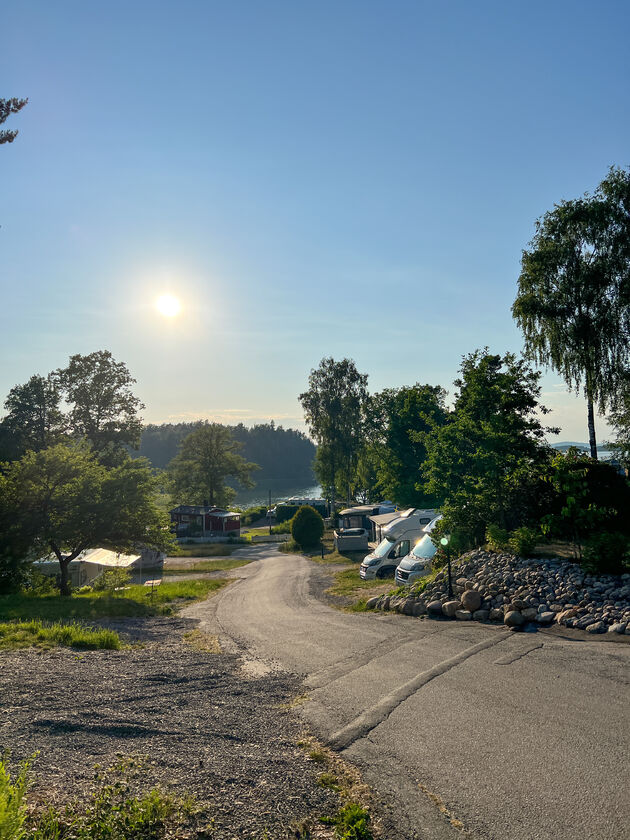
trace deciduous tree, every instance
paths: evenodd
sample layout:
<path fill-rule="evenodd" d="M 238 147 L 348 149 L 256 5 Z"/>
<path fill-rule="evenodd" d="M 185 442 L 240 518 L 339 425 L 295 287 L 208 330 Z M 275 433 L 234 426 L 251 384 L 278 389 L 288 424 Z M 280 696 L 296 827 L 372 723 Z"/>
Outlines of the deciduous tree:
<path fill-rule="evenodd" d="M 620 375 L 630 356 L 630 171 L 613 168 L 592 196 L 561 202 L 536 222 L 536 234 L 523 254 L 517 296 L 511 311 L 524 333 L 526 349 L 531 358 L 558 371 L 570 388 L 584 391 L 587 402 L 588 426 L 591 457 L 597 459 L 594 413 L 594 404 L 604 411 L 609 403 L 614 402 Z"/>
<path fill-rule="evenodd" d="M 233 439 L 229 428 L 215 423 L 200 425 L 184 439 L 180 453 L 171 462 L 168 468 L 173 493 L 180 501 L 195 504 L 200 504 L 207 501 L 212 505 L 228 506 L 236 495 L 235 491 L 227 485 L 226 479 L 235 478 L 243 488 L 255 486 L 250 474 L 259 467 L 252 462 L 248 462 L 238 454 L 242 445 Z"/>
<path fill-rule="evenodd" d="M 15 97 L 8 99 L 0 99 L 0 125 L 4 124 L 10 115 L 18 113 L 28 102 L 28 99 L 20 99 Z M 0 130 L 0 144 L 12 143 L 19 132 L 16 130 L 6 130 Z"/>

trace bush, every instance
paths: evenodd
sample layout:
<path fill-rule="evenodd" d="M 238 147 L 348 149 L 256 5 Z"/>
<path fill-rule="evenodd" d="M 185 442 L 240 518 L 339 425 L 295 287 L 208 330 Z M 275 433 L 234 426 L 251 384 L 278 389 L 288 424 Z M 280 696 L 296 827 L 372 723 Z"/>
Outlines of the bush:
<path fill-rule="evenodd" d="M 292 520 L 291 525 L 291 534 L 294 540 L 303 548 L 307 548 L 317 545 L 323 536 L 324 530 L 324 522 L 322 517 L 313 507 L 305 505 L 299 508 Z"/>
<path fill-rule="evenodd" d="M 588 571 L 598 574 L 622 574 L 630 570 L 630 541 L 626 535 L 616 532 L 604 532 L 591 536 L 587 541 L 583 550 L 583 565 Z"/>
<path fill-rule="evenodd" d="M 266 518 L 267 511 L 267 507 L 263 505 L 249 507 L 241 513 L 241 525 L 249 526 L 254 522 L 264 518 Z"/>
<path fill-rule="evenodd" d="M 97 578 L 93 581 L 92 588 L 95 591 L 109 591 L 113 592 L 116 588 L 121 588 L 130 583 L 131 577 L 130 573 L 126 569 L 120 568 L 115 568 L 104 572 Z"/>
<path fill-rule="evenodd" d="M 283 522 L 279 524 L 272 526 L 272 534 L 291 534 L 292 519 Z"/>
<path fill-rule="evenodd" d="M 509 535 L 507 530 L 493 524 L 489 524 L 486 529 L 486 541 L 490 550 L 499 552 L 504 551 L 510 548 Z"/>
<path fill-rule="evenodd" d="M 23 800 L 25 795 L 28 782 L 28 762 L 23 764 L 14 783 L 5 765 L 9 754 L 5 754 L 0 761 L 0 838 L 8 840 L 19 840 L 27 836 L 23 827 L 26 816 L 26 804 Z"/>
<path fill-rule="evenodd" d="M 538 534 L 534 529 L 523 526 L 514 530 L 510 535 L 509 540 L 509 548 L 516 554 L 525 557 L 532 555 L 538 540 Z"/>

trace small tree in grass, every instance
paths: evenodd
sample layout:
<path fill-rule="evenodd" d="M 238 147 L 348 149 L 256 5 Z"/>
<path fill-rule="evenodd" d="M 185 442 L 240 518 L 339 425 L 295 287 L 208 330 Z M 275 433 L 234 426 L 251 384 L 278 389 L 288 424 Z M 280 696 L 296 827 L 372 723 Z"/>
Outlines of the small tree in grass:
<path fill-rule="evenodd" d="M 294 516 L 291 523 L 291 532 L 293 540 L 303 548 L 307 548 L 317 545 L 320 541 L 324 532 L 324 522 L 320 514 L 311 506 L 306 505 L 300 507 Z"/>

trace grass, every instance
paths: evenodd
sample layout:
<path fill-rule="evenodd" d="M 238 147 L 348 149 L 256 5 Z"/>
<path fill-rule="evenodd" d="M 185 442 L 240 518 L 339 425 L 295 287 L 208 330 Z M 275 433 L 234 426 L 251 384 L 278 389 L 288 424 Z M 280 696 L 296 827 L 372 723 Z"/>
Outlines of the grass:
<path fill-rule="evenodd" d="M 197 629 L 186 633 L 183 637 L 184 641 L 196 651 L 217 654 L 222 653 L 218 637 L 219 636 L 207 634 Z"/>
<path fill-rule="evenodd" d="M 244 547 L 247 543 L 243 542 L 235 543 L 199 543 L 191 545 L 178 545 L 169 557 L 224 557 L 229 556 L 235 551 Z"/>
<path fill-rule="evenodd" d="M 232 558 L 226 557 L 221 559 L 211 560 L 202 560 L 192 565 L 184 566 L 179 566 L 175 565 L 176 558 L 172 558 L 172 562 L 170 562 L 168 568 L 164 568 L 163 572 L 164 576 L 173 576 L 192 573 L 223 571 L 249 564 L 253 558 Z"/>
<path fill-rule="evenodd" d="M 0 623 L 0 650 L 15 649 L 34 646 L 42 648 L 50 648 L 56 646 L 64 646 L 88 650 L 101 649 L 117 650 L 122 647 L 122 643 L 117 633 L 113 630 L 92 628 L 74 622 L 45 624 L 40 620 L 33 619 L 29 621 L 17 621 Z"/>
<path fill-rule="evenodd" d="M 21 594 L 0 597 L 0 621 L 36 619 L 51 622 L 62 620 L 87 620 L 104 617 L 134 617 L 174 613 L 174 606 L 184 601 L 202 600 L 228 583 L 227 579 L 218 578 L 169 582 L 156 587 L 152 597 L 150 588 L 139 585 L 129 586 L 117 593 L 101 592 L 78 593 L 68 597 L 52 594 L 39 595 Z"/>

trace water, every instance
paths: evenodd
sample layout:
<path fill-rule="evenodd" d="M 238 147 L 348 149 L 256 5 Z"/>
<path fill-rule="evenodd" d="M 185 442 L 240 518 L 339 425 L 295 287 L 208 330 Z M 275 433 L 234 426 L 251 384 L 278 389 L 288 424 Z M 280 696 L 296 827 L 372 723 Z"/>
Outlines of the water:
<path fill-rule="evenodd" d="M 318 485 L 303 486 L 277 480 L 270 480 L 250 490 L 238 490 L 234 504 L 237 506 L 246 507 L 269 504 L 269 494 L 271 490 L 271 502 L 272 506 L 279 502 L 291 497 L 312 498 L 322 498 L 322 488 Z"/>

